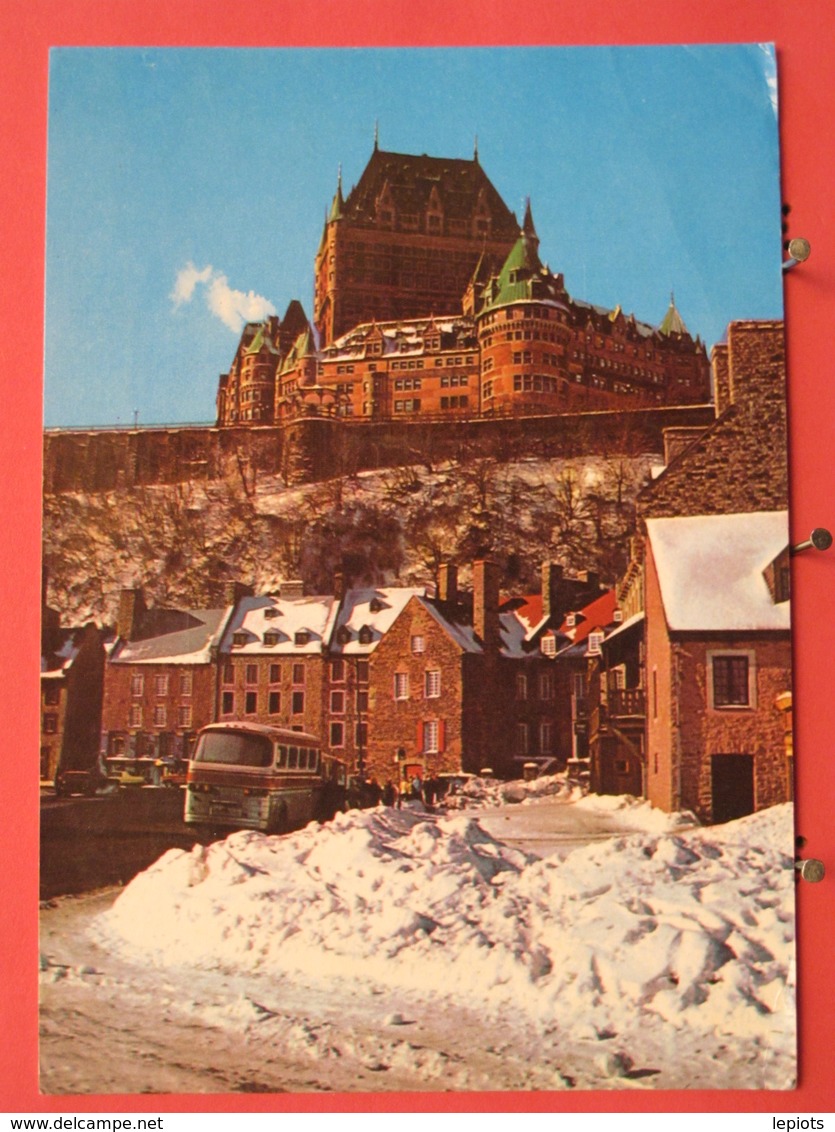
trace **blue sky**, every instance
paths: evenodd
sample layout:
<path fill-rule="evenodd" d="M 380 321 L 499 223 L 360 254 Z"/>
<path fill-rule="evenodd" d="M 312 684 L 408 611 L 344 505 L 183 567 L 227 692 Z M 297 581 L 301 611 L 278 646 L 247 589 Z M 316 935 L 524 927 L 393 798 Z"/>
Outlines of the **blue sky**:
<path fill-rule="evenodd" d="M 48 426 L 131 424 L 213 420 L 217 377 L 231 363 L 243 318 L 284 311 L 294 297 L 312 314 L 313 260 L 341 163 L 346 193 L 358 179 L 373 149 L 375 120 L 382 150 L 471 158 L 476 134 L 482 167 L 519 218 L 530 195 L 543 260 L 563 274 L 570 294 L 660 323 L 673 291 L 688 328 L 712 346 L 733 318 L 774 318 L 782 314 L 781 227 L 774 57 L 769 47 L 750 45 L 715 47 L 475 49 L 54 49 L 50 61 L 44 417 Z"/>

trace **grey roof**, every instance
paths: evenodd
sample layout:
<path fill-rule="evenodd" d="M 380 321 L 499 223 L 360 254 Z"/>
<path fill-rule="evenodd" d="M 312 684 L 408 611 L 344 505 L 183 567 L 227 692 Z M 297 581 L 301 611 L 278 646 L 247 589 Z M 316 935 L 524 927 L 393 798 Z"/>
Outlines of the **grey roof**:
<path fill-rule="evenodd" d="M 225 624 L 232 611 L 232 606 L 220 609 L 200 610 L 170 610 L 162 609 L 150 611 L 151 616 L 145 621 L 141 638 L 118 643 L 111 657 L 111 663 L 141 663 L 204 664 L 210 662 L 212 649 L 218 645 Z"/>

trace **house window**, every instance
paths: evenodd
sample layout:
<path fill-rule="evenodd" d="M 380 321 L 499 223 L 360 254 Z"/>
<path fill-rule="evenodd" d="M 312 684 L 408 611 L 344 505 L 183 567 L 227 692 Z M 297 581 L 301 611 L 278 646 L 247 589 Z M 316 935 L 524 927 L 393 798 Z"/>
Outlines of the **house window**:
<path fill-rule="evenodd" d="M 369 699 L 369 695 L 367 690 L 357 691 L 356 700 L 357 711 L 361 713 L 368 711 Z"/>
<path fill-rule="evenodd" d="M 223 665 L 223 684 L 234 684 L 234 667 L 230 662 Z"/>
<path fill-rule="evenodd" d="M 271 664 L 269 668 L 269 682 L 272 684 L 276 684 L 280 682 L 281 676 L 281 666 L 278 664 Z"/>
<path fill-rule="evenodd" d="M 541 700 L 553 700 L 555 692 L 555 685 L 554 674 L 551 672 L 540 673 L 539 680 L 539 696 Z"/>
<path fill-rule="evenodd" d="M 294 664 L 293 667 L 292 681 L 294 685 L 304 685 L 305 681 L 305 668 L 304 664 Z"/>
<path fill-rule="evenodd" d="M 539 732 L 539 746 L 540 754 L 545 755 L 553 754 L 553 724 L 547 720 L 540 723 Z"/>
<path fill-rule="evenodd" d="M 257 710 L 257 692 L 253 691 L 247 691 L 245 695 L 245 714 L 255 714 Z"/>
<path fill-rule="evenodd" d="M 341 659 L 336 659 L 331 662 L 331 680 L 336 683 L 343 682 L 345 679 L 345 662 Z"/>
<path fill-rule="evenodd" d="M 330 747 L 337 748 L 344 746 L 344 724 L 341 722 L 332 722 L 330 725 Z"/>
<path fill-rule="evenodd" d="M 525 756 L 529 754 L 529 728 L 527 722 L 520 722 L 516 724 L 516 731 L 515 735 L 516 743 L 516 753 L 520 756 Z"/>
<path fill-rule="evenodd" d="M 332 714 L 343 714 L 345 709 L 345 694 L 341 691 L 332 691 L 330 695 L 330 710 Z"/>
<path fill-rule="evenodd" d="M 136 673 L 131 676 L 131 696 L 142 696 L 144 689 L 144 674 L 140 673 Z"/>
<path fill-rule="evenodd" d="M 356 739 L 356 745 L 358 749 L 362 749 L 367 746 L 368 736 L 368 725 L 364 722 L 358 722 L 355 729 Z"/>
<path fill-rule="evenodd" d="M 364 624 L 360 629 L 358 635 L 359 643 L 365 645 L 370 644 L 373 638 L 373 634 L 371 628 Z"/>
<path fill-rule="evenodd" d="M 516 699 L 522 701 L 527 700 L 528 688 L 527 674 L 520 673 L 516 675 L 515 685 L 516 691 Z"/>
<path fill-rule="evenodd" d="M 404 701 L 409 699 L 409 679 L 408 674 L 402 673 L 396 673 L 394 676 L 394 699 Z"/>
<path fill-rule="evenodd" d="M 142 708 L 141 704 L 132 704 L 130 709 L 129 724 L 130 728 L 137 728 L 142 726 Z"/>
<path fill-rule="evenodd" d="M 440 697 L 441 691 L 441 674 L 440 670 L 428 670 L 425 674 L 425 698 L 436 698 Z"/>
<path fill-rule="evenodd" d="M 268 710 L 269 714 L 274 715 L 279 714 L 281 705 L 281 699 L 280 692 L 272 690 L 268 694 Z"/>
<path fill-rule="evenodd" d="M 221 708 L 221 713 L 224 715 L 229 715 L 233 714 L 234 708 L 234 692 L 225 691 L 222 693 Z"/>
<path fill-rule="evenodd" d="M 246 667 L 245 676 L 246 684 L 249 685 L 257 684 L 258 680 L 258 666 L 255 664 L 248 664 Z"/>
<path fill-rule="evenodd" d="M 192 695 L 193 685 L 193 676 L 192 671 L 188 670 L 180 673 L 180 692 L 181 696 L 188 697 Z"/>
<path fill-rule="evenodd" d="M 181 728 L 190 728 L 192 725 L 192 708 L 190 704 L 185 705 L 181 705 L 178 710 L 178 726 Z"/>
<path fill-rule="evenodd" d="M 554 656 L 556 653 L 556 638 L 551 634 L 546 634 L 541 639 L 540 645 L 542 653 L 549 656 Z"/>
<path fill-rule="evenodd" d="M 367 683 L 369 679 L 369 662 L 362 660 L 357 662 L 357 681 L 360 683 Z"/>
<path fill-rule="evenodd" d="M 43 732 L 46 734 L 57 734 L 57 715 L 52 713 L 44 714 L 43 721 Z"/>
<path fill-rule="evenodd" d="M 425 637 L 421 635 L 415 635 L 411 637 L 411 650 L 414 655 L 419 655 L 425 653 Z"/>
<path fill-rule="evenodd" d="M 424 721 L 423 728 L 423 753 L 438 753 L 439 749 L 439 721 L 435 720 Z"/>
<path fill-rule="evenodd" d="M 292 694 L 292 714 L 303 714 L 304 710 L 304 692 L 300 691 L 294 691 Z"/>
<path fill-rule="evenodd" d="M 753 653 L 736 652 L 734 653 L 708 653 L 708 661 L 711 671 L 711 677 L 709 681 L 710 702 L 709 706 L 713 708 L 755 707 L 755 669 Z"/>
<path fill-rule="evenodd" d="M 45 689 L 44 696 L 44 704 L 50 706 L 54 706 L 60 703 L 60 687 L 54 684 L 48 684 Z"/>

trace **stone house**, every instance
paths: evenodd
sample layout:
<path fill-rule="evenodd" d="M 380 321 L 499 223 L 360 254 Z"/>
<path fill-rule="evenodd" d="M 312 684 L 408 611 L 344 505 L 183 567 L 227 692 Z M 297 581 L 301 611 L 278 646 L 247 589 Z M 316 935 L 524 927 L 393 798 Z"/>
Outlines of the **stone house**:
<path fill-rule="evenodd" d="M 704 822 L 723 822 L 787 800 L 792 796 L 790 761 L 785 738 L 786 722 L 782 705 L 791 682 L 791 651 L 788 589 L 781 568 L 789 548 L 786 511 L 656 519 L 647 521 L 646 612 L 647 727 L 646 732 L 646 795 L 652 803 L 668 811 L 690 809 Z"/>
<path fill-rule="evenodd" d="M 41 716 L 40 739 L 40 778 L 42 782 L 53 783 L 59 769 L 89 769 L 95 762 L 99 747 L 105 650 L 103 633 L 92 623 L 78 629 L 61 629 L 56 612 L 43 609 L 40 690 Z"/>

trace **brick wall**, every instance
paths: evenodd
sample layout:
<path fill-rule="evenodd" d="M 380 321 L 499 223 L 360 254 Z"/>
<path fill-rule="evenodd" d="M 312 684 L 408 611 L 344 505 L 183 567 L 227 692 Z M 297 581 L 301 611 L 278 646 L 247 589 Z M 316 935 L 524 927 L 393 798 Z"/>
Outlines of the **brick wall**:
<path fill-rule="evenodd" d="M 125 754 L 134 754 L 137 734 L 142 736 L 143 753 L 159 754 L 161 736 L 166 736 L 170 754 L 185 758 L 184 739 L 215 719 L 215 704 L 217 668 L 215 663 L 198 665 L 152 664 L 120 664 L 116 662 L 105 665 L 104 690 L 101 727 L 103 736 L 102 747 L 109 754 L 115 753 L 115 742 L 125 739 Z M 190 708 L 190 723 L 180 723 L 180 707 Z M 141 723 L 130 724 L 133 705 L 141 711 Z M 184 691 L 181 679 L 184 673 L 191 675 L 191 692 Z M 156 707 L 164 708 L 165 722 L 154 723 Z M 143 677 L 141 691 L 137 692 L 132 683 L 134 675 Z M 167 688 L 161 695 L 156 677 L 167 678 Z"/>

